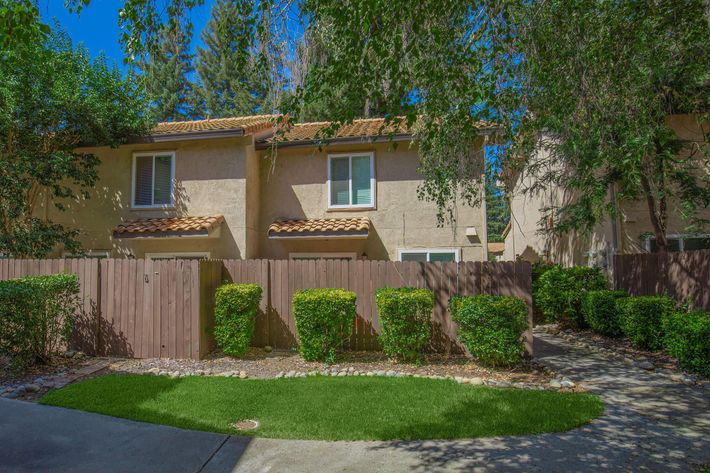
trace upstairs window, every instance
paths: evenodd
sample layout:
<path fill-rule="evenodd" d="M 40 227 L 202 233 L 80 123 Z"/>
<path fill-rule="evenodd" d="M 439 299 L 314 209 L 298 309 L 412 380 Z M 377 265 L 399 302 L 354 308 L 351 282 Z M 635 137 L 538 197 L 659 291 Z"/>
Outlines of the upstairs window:
<path fill-rule="evenodd" d="M 328 188 L 329 208 L 374 208 L 375 201 L 374 153 L 355 153 L 349 154 L 328 155 Z"/>
<path fill-rule="evenodd" d="M 682 234 L 680 235 L 668 235 L 667 238 L 669 247 L 668 252 L 677 252 L 710 249 L 710 234 Z M 658 252 L 658 247 L 654 236 L 648 236 L 645 241 L 646 250 L 649 252 L 654 253 Z"/>
<path fill-rule="evenodd" d="M 159 153 L 140 153 L 134 154 L 133 165 L 133 191 L 132 202 L 134 208 L 160 208 L 173 206 L 173 190 L 175 153 L 171 152 L 163 152 Z"/>

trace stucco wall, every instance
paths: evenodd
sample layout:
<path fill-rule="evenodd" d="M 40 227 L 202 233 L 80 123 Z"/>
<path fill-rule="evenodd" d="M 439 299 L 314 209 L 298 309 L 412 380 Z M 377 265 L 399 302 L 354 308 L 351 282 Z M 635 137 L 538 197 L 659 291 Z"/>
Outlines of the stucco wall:
<path fill-rule="evenodd" d="M 542 216 L 541 208 L 552 205 L 559 205 L 572 197 L 556 186 L 550 186 L 535 194 L 525 194 L 522 190 L 530 186 L 533 176 L 521 176 L 517 183 L 511 199 L 511 228 L 505 240 L 504 260 L 512 260 L 519 257 L 532 261 L 543 259 L 568 265 L 577 264 L 597 264 L 602 266 L 608 262 L 608 255 L 614 251 L 625 253 L 636 253 L 644 251 L 642 235 L 654 231 L 650 222 L 648 208 L 645 201 L 623 201 L 619 203 L 620 214 L 615 223 L 608 218 L 597 226 L 590 234 L 572 234 L 561 237 L 554 237 L 538 234 L 539 222 Z M 704 124 L 705 130 L 701 129 L 693 115 L 677 115 L 669 118 L 669 123 L 681 139 L 705 146 L 704 133 L 708 132 L 708 124 Z M 683 219 L 678 201 L 671 199 L 669 203 L 667 234 L 681 234 L 686 232 L 689 222 Z M 534 159 L 549 160 L 547 154 L 540 150 Z M 705 208 L 699 214 L 702 218 L 710 219 L 710 209 Z"/>
<path fill-rule="evenodd" d="M 251 137 L 240 138 L 201 140 L 156 144 L 126 145 L 116 149 L 105 148 L 85 149 L 100 157 L 99 180 L 89 199 L 71 203 L 67 212 L 60 212 L 52 206 L 43 206 L 37 211 L 41 215 L 48 215 L 52 220 L 81 230 L 80 239 L 86 250 L 111 250 L 113 256 L 130 255 L 140 257 L 153 252 L 209 252 L 212 258 L 238 258 L 247 256 L 250 250 L 247 241 L 248 228 L 255 226 L 254 220 L 247 220 L 247 148 L 253 146 Z M 147 210 L 131 208 L 132 158 L 134 151 L 175 151 L 176 200 L 174 209 Z M 144 218 L 179 216 L 205 216 L 221 214 L 226 218 L 218 238 L 146 239 L 116 239 L 111 238 L 113 228 L 122 221 Z M 257 159 L 252 150 L 252 174 Z M 57 249 L 56 256 L 61 255 L 61 249 Z M 255 205 L 253 194 L 250 202 Z"/>
<path fill-rule="evenodd" d="M 436 205 L 418 199 L 416 192 L 422 178 L 417 172 L 418 160 L 416 149 L 409 147 L 409 143 L 400 143 L 396 150 L 386 143 L 378 144 L 332 145 L 321 151 L 315 148 L 284 148 L 279 150 L 275 157 L 268 157 L 266 151 L 261 151 L 261 206 L 259 222 L 260 254 L 267 258 L 287 258 L 290 252 L 353 252 L 370 259 L 397 260 L 398 249 L 437 248 L 461 248 L 461 260 L 486 260 L 485 248 L 480 242 L 485 242 L 485 209 L 461 205 L 456 208 L 457 226 L 437 228 Z M 332 153 L 346 153 L 353 151 L 374 151 L 376 190 L 376 208 L 372 210 L 328 210 L 327 179 L 327 154 Z M 289 241 L 268 239 L 267 230 L 270 223 L 281 218 L 331 218 L 368 216 L 373 224 L 367 241 L 346 240 Z M 466 227 L 475 227 L 480 238 L 470 239 L 465 235 Z"/>

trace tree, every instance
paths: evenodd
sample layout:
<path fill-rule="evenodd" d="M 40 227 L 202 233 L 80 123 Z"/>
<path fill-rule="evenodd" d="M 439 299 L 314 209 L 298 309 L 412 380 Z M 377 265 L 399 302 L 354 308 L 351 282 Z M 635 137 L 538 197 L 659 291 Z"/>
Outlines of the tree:
<path fill-rule="evenodd" d="M 41 205 L 53 205 L 64 211 L 64 203 L 78 198 L 88 198 L 88 191 L 97 181 L 98 156 L 76 147 L 84 144 L 121 145 L 131 136 L 144 134 L 148 128 L 144 116 L 145 102 L 135 84 L 123 79 L 119 70 L 107 66 L 105 58 L 90 60 L 87 50 L 73 47 L 68 39 L 59 32 L 47 37 L 36 13 L 27 25 L 28 34 L 22 40 L 0 44 L 0 145 L 0 253 L 17 257 L 43 258 L 58 245 L 63 245 L 69 251 L 79 251 L 78 230 L 65 227 L 43 217 L 39 209 Z M 6 7 L 5 2 L 0 2 L 0 10 Z"/>
<path fill-rule="evenodd" d="M 239 0 L 235 1 L 217 0 L 212 9 L 212 16 L 201 36 L 205 46 L 198 49 L 196 68 L 201 80 L 201 93 L 204 98 L 207 114 L 211 117 L 237 116 L 257 113 L 263 108 L 266 93 L 263 78 L 262 64 L 254 51 L 256 34 L 256 19 L 253 12 L 254 4 L 253 0 Z"/>
<path fill-rule="evenodd" d="M 192 64 L 193 56 L 190 52 L 191 24 L 187 21 L 165 24 L 160 31 L 157 43 L 143 54 L 137 65 L 144 88 L 153 105 L 153 118 L 157 121 L 181 120 L 199 118 L 202 114 L 200 97 L 190 79 L 190 74 L 194 72 L 194 68 Z"/>
<path fill-rule="evenodd" d="M 510 209 L 504 191 L 498 185 L 500 169 L 495 162 L 489 161 L 486 170 L 485 184 L 486 194 L 487 228 L 488 242 L 500 242 L 504 241 L 502 235 L 504 230 L 510 219 Z"/>
<path fill-rule="evenodd" d="M 669 0 L 610 2 L 553 0 L 519 4 L 510 10 L 516 32 L 507 43 L 508 50 L 522 59 L 511 70 L 526 93 L 508 96 L 507 109 L 526 111 L 519 119 L 506 119 L 511 136 L 517 136 L 510 153 L 531 156 L 543 131 L 550 139 L 543 140 L 551 158 L 539 165 L 528 162 L 528 172 L 536 176 L 537 185 L 558 185 L 574 193 L 575 198 L 563 206 L 546 208 L 544 220 L 552 223 L 552 231 L 558 233 L 574 230 L 588 231 L 606 216 L 617 214 L 617 203 L 609 198 L 609 190 L 614 185 L 617 201 L 640 200 L 645 201 L 659 251 L 668 251 L 667 222 L 670 211 L 682 215 L 691 228 L 700 229 L 704 223 L 697 212 L 710 204 L 709 149 L 706 136 L 704 144 L 681 141 L 668 125 L 668 117 L 674 114 L 696 114 L 701 122 L 707 121 L 710 101 L 710 49 L 707 44 L 710 32 L 703 0 L 674 1 Z"/>

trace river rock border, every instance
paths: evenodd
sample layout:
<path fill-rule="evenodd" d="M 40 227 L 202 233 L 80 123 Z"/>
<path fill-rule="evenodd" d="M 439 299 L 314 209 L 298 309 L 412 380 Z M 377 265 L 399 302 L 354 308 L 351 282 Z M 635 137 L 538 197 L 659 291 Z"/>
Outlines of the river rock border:
<path fill-rule="evenodd" d="M 444 380 L 449 380 L 460 384 L 479 385 L 502 388 L 513 388 L 531 390 L 582 390 L 568 378 L 559 376 L 554 378 L 547 384 L 542 384 L 506 381 L 476 377 L 469 378 L 456 376 L 426 375 L 414 374 L 391 370 L 363 371 L 358 371 L 350 367 L 342 370 L 330 369 L 307 371 L 295 371 L 281 372 L 270 378 L 253 378 L 257 379 L 277 379 L 302 378 L 318 376 L 341 377 L 394 377 L 401 378 L 405 377 Z M 160 376 L 167 376 L 171 378 L 182 378 L 194 376 L 204 376 L 227 377 L 245 379 L 249 378 L 248 373 L 244 371 L 236 371 L 213 372 L 209 370 L 197 370 L 193 372 L 184 372 L 160 370 L 159 368 L 150 368 L 145 374 Z"/>

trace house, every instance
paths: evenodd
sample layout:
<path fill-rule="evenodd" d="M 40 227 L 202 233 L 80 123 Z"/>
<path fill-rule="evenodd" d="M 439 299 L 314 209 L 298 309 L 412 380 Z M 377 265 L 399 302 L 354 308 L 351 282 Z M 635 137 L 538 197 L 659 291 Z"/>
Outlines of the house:
<path fill-rule="evenodd" d="M 529 175 L 518 175 L 513 177 L 515 184 L 509 200 L 511 212 L 511 219 L 503 234 L 505 245 L 502 260 L 524 259 L 532 262 L 545 261 L 568 265 L 588 265 L 609 267 L 613 254 L 626 254 L 656 251 L 653 232 L 646 203 L 641 201 L 619 201 L 619 215 L 613 219 L 608 217 L 589 234 L 571 233 L 560 236 L 551 236 L 543 231 L 545 224 L 541 209 L 561 205 L 575 197 L 571 192 L 554 185 L 545 186 L 533 193 L 524 192 L 534 181 L 536 177 Z M 681 217 L 682 213 L 676 201 L 671 203 L 668 222 L 668 233 L 671 251 L 679 251 L 710 248 L 710 233 L 693 233 L 686 230 L 688 222 Z M 679 138 L 701 146 L 706 146 L 707 124 L 701 125 L 694 115 L 675 115 L 669 118 L 669 124 Z M 549 166 L 555 166 L 542 147 L 532 159 Z M 700 210 L 700 217 L 710 220 L 710 208 Z M 611 201 L 617 189 L 613 186 L 608 195 Z"/>
<path fill-rule="evenodd" d="M 383 119 L 363 119 L 344 126 L 325 146 L 317 140 L 318 133 L 327 123 L 299 123 L 285 130 L 274 151 L 275 116 L 265 115 L 158 124 L 148 136 L 117 148 L 99 147 L 85 149 L 100 157 L 99 180 L 89 199 L 72 202 L 64 213 L 45 203 L 41 211 L 52 220 L 80 230 L 80 239 L 89 256 L 151 258 L 301 258 L 358 258 L 411 261 L 486 261 L 486 205 L 474 208 L 462 204 L 455 209 L 456 225 L 438 227 L 435 205 L 418 199 L 416 190 L 422 181 L 418 168 L 417 144 L 410 132 L 387 128 Z M 489 130 L 483 130 L 476 146 L 482 150 Z"/>

